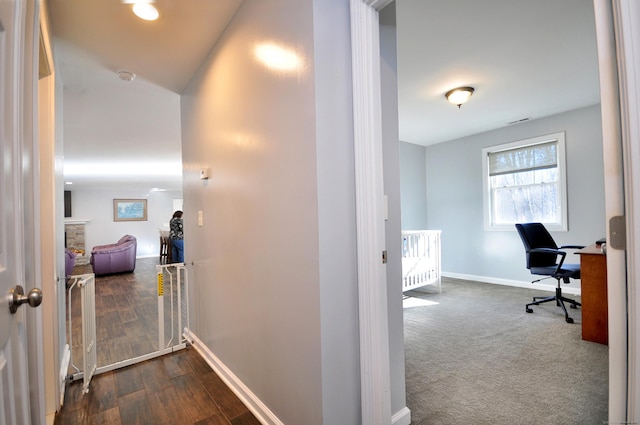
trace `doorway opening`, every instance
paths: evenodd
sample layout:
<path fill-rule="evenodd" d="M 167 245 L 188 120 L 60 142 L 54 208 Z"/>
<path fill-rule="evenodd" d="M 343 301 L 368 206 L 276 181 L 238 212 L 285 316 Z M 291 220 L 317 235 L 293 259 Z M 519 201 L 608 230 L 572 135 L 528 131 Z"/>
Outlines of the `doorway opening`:
<path fill-rule="evenodd" d="M 451 217 L 460 217 L 464 215 L 461 213 L 467 207 L 464 205 L 470 205 L 467 203 L 462 203 L 459 198 L 455 196 L 444 197 L 446 202 L 440 202 L 440 200 L 433 200 L 436 198 L 429 199 L 427 200 L 425 194 L 433 193 L 432 187 L 430 188 L 426 188 L 421 191 L 423 197 L 425 197 L 424 202 L 425 209 L 421 212 L 424 214 L 424 221 L 418 225 L 420 227 L 406 227 L 403 225 L 402 230 L 427 229 L 442 229 L 443 231 L 443 244 L 447 245 L 447 238 L 453 238 L 454 242 L 450 242 L 453 239 L 449 239 L 448 245 L 450 247 L 457 242 L 460 242 L 457 246 L 461 247 L 458 257 L 457 263 L 460 264 L 460 259 L 465 258 L 465 255 L 469 255 L 469 251 L 465 249 L 466 245 L 459 239 L 455 239 L 450 228 L 443 229 L 440 227 L 439 226 L 441 216 L 448 214 Z M 411 400 L 416 403 L 417 398 L 426 395 L 422 393 L 428 393 L 424 387 L 425 386 L 420 386 L 419 379 L 415 379 L 415 371 L 409 369 L 410 363 L 417 364 L 430 364 L 430 359 L 422 359 L 422 361 L 418 361 L 416 356 L 413 360 L 411 357 L 419 354 L 419 350 L 407 349 L 406 354 L 407 363 L 406 376 L 408 408 L 412 410 L 412 419 L 420 423 L 420 418 L 415 416 L 416 410 L 412 409 Z M 443 191 L 448 191 L 450 196 L 453 192 L 457 192 L 457 190 L 450 189 L 446 189 L 450 176 L 450 174 L 443 174 L 438 177 L 432 173 L 427 176 L 426 180 L 430 180 L 432 185 L 435 184 L 439 185 L 444 188 Z M 600 383 L 603 378 L 606 386 L 608 383 L 608 361 L 607 357 L 603 357 L 599 360 L 599 364 L 604 365 L 604 369 L 600 367 L 597 369 L 603 371 L 603 375 L 597 377 Z M 434 344 L 447 344 L 447 335 L 440 334 L 440 330 L 436 328 L 432 328 L 433 335 L 440 335 L 436 338 L 443 338 L 437 342 L 432 340 L 425 335 L 421 337 L 428 339 Z M 448 285 L 449 287 L 458 286 L 462 286 L 463 282 L 456 282 L 457 279 L 443 280 L 443 292 L 446 292 Z M 608 404 L 605 400 L 607 399 L 607 392 L 605 387 L 604 396 L 600 395 L 589 399 L 600 406 L 602 405 L 603 401 Z M 416 294 L 418 299 L 431 300 L 438 300 L 442 305 L 442 301 L 438 299 L 437 294 L 430 294 L 427 296 L 420 294 Z M 442 67 L 443 69 L 447 69 L 448 64 L 442 63 L 442 56 L 436 56 L 440 62 L 435 62 L 430 65 L 433 67 Z M 460 156 L 464 156 L 463 150 L 465 146 L 469 146 L 457 140 L 461 138 L 454 138 L 457 142 L 457 148 Z M 473 217 L 466 217 L 466 219 L 462 219 L 458 221 L 460 228 L 466 228 L 464 224 L 473 221 Z M 467 318 L 469 326 L 475 323 L 481 322 L 483 315 L 472 318 Z M 505 289 L 496 285 L 490 285 L 482 284 L 485 286 L 489 286 L 488 291 L 494 290 L 497 292 L 501 292 Z M 414 87 L 415 91 L 420 93 L 425 96 L 431 95 L 425 93 L 427 89 L 423 87 Z M 426 148 L 415 148 L 416 152 L 420 149 L 421 153 L 414 156 L 416 158 L 424 157 L 426 153 Z M 432 314 L 425 311 L 433 312 L 437 307 L 431 306 L 422 308 L 427 316 Z M 450 168 L 456 166 L 455 164 L 465 163 L 463 161 L 457 162 L 451 161 L 442 166 L 445 166 Z M 547 386 L 553 387 L 555 392 L 557 389 L 554 380 L 544 381 Z M 468 347 L 471 351 L 474 344 L 463 344 L 460 349 L 465 351 Z M 455 112 L 462 116 L 461 119 L 468 118 L 468 114 L 463 116 L 464 112 L 459 112 L 465 109 L 466 104 L 462 109 Z M 444 212 L 438 216 L 432 214 L 435 208 L 440 208 L 440 210 Z M 521 257 L 525 254 L 519 250 L 518 253 L 518 264 L 522 263 Z M 521 309 L 517 310 L 517 314 L 524 315 L 524 303 Z M 437 19 L 446 21 L 446 17 L 438 14 Z M 408 318 L 405 314 L 405 322 L 415 320 L 415 317 Z M 504 239 L 500 234 L 494 234 L 498 240 Z M 460 176 L 464 174 L 464 170 L 460 170 L 456 173 Z M 411 306 L 412 315 L 415 315 L 416 308 Z M 501 342 L 500 339 L 496 339 L 496 346 L 499 347 Z M 456 377 L 450 375 L 448 379 L 454 379 L 450 382 L 455 382 Z M 426 219 L 427 214 L 424 211 L 428 211 L 430 219 L 428 223 Z M 604 220 L 601 220 L 602 226 L 602 233 L 604 233 Z M 606 413 L 606 408 L 602 420 L 607 420 Z M 445 107 L 451 105 L 446 105 L 445 99 L 441 99 Z M 480 156 L 479 155 L 472 161 L 479 161 Z M 439 224 L 431 227 L 427 224 L 435 223 Z M 402 127 L 402 114 L 400 114 L 400 124 Z M 601 201 L 603 207 L 604 205 L 604 194 Z M 451 265 L 451 254 L 450 254 L 448 264 Z M 403 223 L 404 221 L 404 209 L 405 205 L 403 203 Z M 420 176 L 424 181 L 425 173 Z M 511 129 L 511 134 L 515 134 L 515 130 Z M 482 227 L 482 220 L 479 221 L 479 226 Z M 560 320 L 560 324 L 565 325 L 564 321 Z M 401 162 L 400 169 L 405 168 Z M 477 244 L 477 241 L 472 240 L 471 242 Z M 527 297 L 521 299 L 524 301 L 529 298 Z M 467 140 L 473 136 L 466 136 Z M 457 165 L 461 168 L 465 168 L 465 166 Z M 403 48 L 402 46 L 398 46 L 399 50 Z M 478 178 L 481 178 L 481 174 L 478 174 Z M 464 388 L 464 384 L 461 384 L 461 388 Z M 402 90 L 402 86 L 400 83 L 400 90 Z M 425 120 L 424 115 L 422 115 L 422 119 Z M 426 51 L 428 56 L 430 51 Z M 485 84 L 490 84 L 487 80 Z M 431 204 L 427 206 L 427 201 Z M 602 208 L 603 214 L 604 216 L 604 208 Z M 596 236 L 593 240 L 594 242 L 597 238 Z M 603 415 L 602 411 L 600 411 L 600 415 Z M 410 335 L 411 338 L 416 335 Z M 567 359 L 567 361 L 572 361 L 571 359 Z M 398 26 L 402 23 L 398 22 Z M 527 30 L 523 28 L 523 32 Z M 596 57 L 593 61 L 597 61 Z M 422 166 L 426 168 L 426 164 Z M 486 304 L 490 306 L 494 304 Z M 550 325 L 555 326 L 555 323 Z M 457 378 L 462 379 L 462 376 Z M 463 267 L 458 269 L 465 269 Z M 578 335 L 579 333 L 579 326 L 578 328 Z M 473 354 L 467 353 L 471 356 Z M 397 66 L 400 67 L 401 63 Z M 420 190 L 419 187 L 416 191 Z M 473 98 L 470 102 L 473 102 Z M 455 203 L 460 201 L 461 203 Z M 450 249 L 448 253 L 451 253 Z M 472 261 L 471 259 L 466 261 Z M 455 236 L 460 236 L 459 234 Z M 489 275 L 490 272 L 486 274 Z M 446 43 L 446 41 L 442 43 Z M 450 73 L 452 73 L 450 69 Z M 599 118 L 599 114 L 597 114 Z M 420 173 L 416 174 L 420 175 Z M 605 351 L 606 347 L 604 347 Z M 410 392 L 414 391 L 414 393 Z M 494 307 L 497 308 L 501 307 Z"/>

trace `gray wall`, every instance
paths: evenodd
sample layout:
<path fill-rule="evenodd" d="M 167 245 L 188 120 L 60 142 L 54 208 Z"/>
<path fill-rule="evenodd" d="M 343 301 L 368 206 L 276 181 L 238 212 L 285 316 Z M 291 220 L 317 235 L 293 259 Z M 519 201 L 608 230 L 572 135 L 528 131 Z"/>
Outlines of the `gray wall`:
<path fill-rule="evenodd" d="M 360 382 L 355 230 L 355 210 L 350 69 L 349 4 L 348 0 L 246 0 L 183 94 L 181 107 L 184 175 L 185 250 L 193 292 L 191 327 L 200 340 L 285 424 L 360 424 Z M 297 73 L 273 72 L 256 61 L 252 53 L 257 42 L 276 41 L 300 54 L 305 64 Z M 212 169 L 209 181 L 198 179 L 201 166 Z M 197 211 L 203 211 L 204 225 L 198 228 Z"/>
<path fill-rule="evenodd" d="M 400 190 L 401 202 L 402 230 L 424 230 L 428 229 L 427 214 L 427 208 L 426 165 L 425 158 L 426 147 L 410 143 L 400 142 L 399 150 L 400 154 L 400 176 L 401 186 Z"/>
<path fill-rule="evenodd" d="M 353 140 L 351 65 L 349 3 L 342 0 L 314 0 L 313 4 L 316 129 L 317 204 L 319 249 L 318 272 L 320 294 L 321 350 L 321 367 L 323 424 L 360 424 L 360 382 L 358 298 L 356 266 L 357 262 L 355 238 L 355 190 Z M 291 387 L 286 390 L 294 393 L 297 388 Z M 335 69 L 345 70 L 336 76 Z M 306 421 L 284 423 L 313 423 Z"/>
<path fill-rule="evenodd" d="M 403 318 L 402 293 L 401 248 L 400 170 L 400 159 L 397 141 L 399 137 L 398 122 L 398 113 L 396 31 L 396 6 L 394 2 L 380 12 L 381 77 L 383 160 L 384 190 L 387 197 L 388 209 L 388 220 L 386 221 L 385 236 L 388 255 L 387 270 L 387 290 L 390 360 L 391 408 L 392 414 L 398 412 L 406 406 Z"/>
<path fill-rule="evenodd" d="M 566 143 L 568 206 L 568 232 L 552 232 L 558 244 L 590 244 L 605 235 L 604 188 L 600 107 L 596 105 L 448 142 L 426 147 L 427 216 L 429 229 L 442 229 L 442 268 L 444 273 L 527 283 L 532 279 L 526 269 L 523 247 L 515 229 L 510 231 L 484 231 L 483 224 L 482 148 L 556 132 L 565 131 Z M 570 254 L 567 261 L 578 262 L 579 258 Z M 579 289 L 579 281 L 570 285 Z"/>

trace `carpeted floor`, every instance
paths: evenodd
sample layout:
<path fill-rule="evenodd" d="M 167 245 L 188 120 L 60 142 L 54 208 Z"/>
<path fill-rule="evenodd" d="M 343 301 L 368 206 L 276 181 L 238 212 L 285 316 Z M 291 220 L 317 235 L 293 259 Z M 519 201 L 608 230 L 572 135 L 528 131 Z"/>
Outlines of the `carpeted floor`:
<path fill-rule="evenodd" d="M 407 292 L 404 311 L 407 401 L 413 425 L 501 424 L 600 425 L 607 422 L 608 402 L 608 346 L 581 340 L 581 310 L 568 309 L 575 324 L 566 324 L 561 308 L 552 303 L 536 307 L 533 314 L 526 314 L 524 306 L 532 296 L 544 295 L 540 291 L 444 278 L 441 295 L 426 289 Z"/>

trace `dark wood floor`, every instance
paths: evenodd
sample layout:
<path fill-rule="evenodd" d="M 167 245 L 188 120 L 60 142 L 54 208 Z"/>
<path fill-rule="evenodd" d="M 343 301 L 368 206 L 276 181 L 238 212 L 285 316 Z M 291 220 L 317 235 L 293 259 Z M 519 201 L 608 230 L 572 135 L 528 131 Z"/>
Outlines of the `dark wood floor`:
<path fill-rule="evenodd" d="M 56 416 L 55 425 L 74 425 L 78 424 L 111 425 L 259 425 L 260 423 L 191 346 L 177 352 L 114 371 L 101 374 L 94 377 L 88 394 L 82 394 L 82 381 L 67 385 L 64 408 Z"/>
<path fill-rule="evenodd" d="M 93 378 L 89 393 L 82 395 L 82 381 L 67 384 L 64 407 L 56 416 L 55 425 L 96 424 L 134 425 L 139 424 L 239 425 L 260 424 L 257 420 L 199 355 L 195 349 L 189 347 L 171 354 L 121 369 L 97 375 Z M 98 367 L 157 351 L 158 336 L 157 258 L 138 259 L 135 272 L 100 277 L 96 277 L 96 314 Z M 73 318 L 73 338 L 71 346 L 74 364 L 82 368 L 82 349 L 80 295 L 73 293 L 71 307 Z M 168 277 L 165 277 L 165 313 L 170 311 Z M 76 266 L 74 274 L 91 273 L 91 266 Z M 164 317 L 167 342 L 171 331 L 169 314 Z M 174 338 L 178 338 L 178 329 L 174 319 Z M 70 374 L 76 371 L 70 367 Z"/>

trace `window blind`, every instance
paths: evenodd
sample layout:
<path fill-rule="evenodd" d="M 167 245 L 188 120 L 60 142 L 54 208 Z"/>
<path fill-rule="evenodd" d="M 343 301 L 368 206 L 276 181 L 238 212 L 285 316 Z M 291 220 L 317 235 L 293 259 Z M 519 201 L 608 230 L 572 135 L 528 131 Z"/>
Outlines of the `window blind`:
<path fill-rule="evenodd" d="M 521 147 L 513 149 L 495 152 L 490 152 L 488 156 L 489 166 L 489 175 L 494 176 L 519 172 L 537 170 L 557 167 L 558 154 L 557 153 L 557 141 L 553 141 Z"/>

